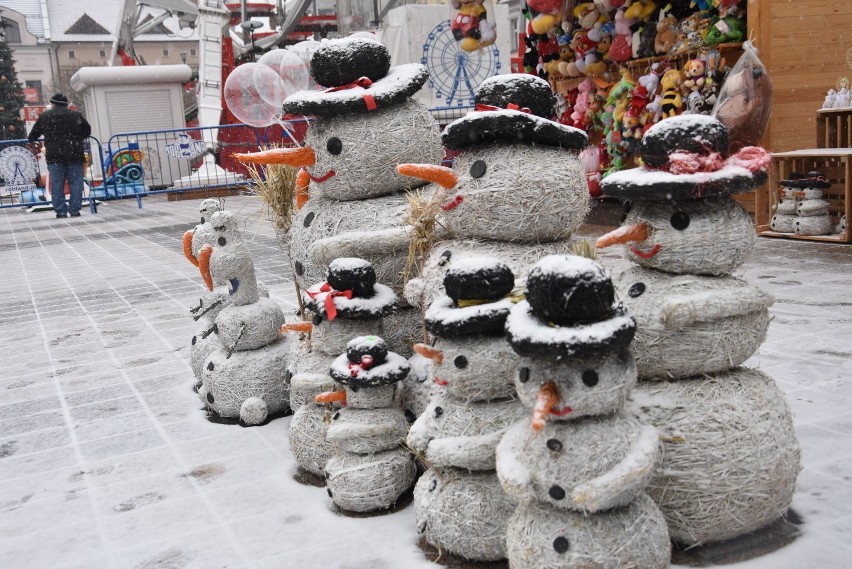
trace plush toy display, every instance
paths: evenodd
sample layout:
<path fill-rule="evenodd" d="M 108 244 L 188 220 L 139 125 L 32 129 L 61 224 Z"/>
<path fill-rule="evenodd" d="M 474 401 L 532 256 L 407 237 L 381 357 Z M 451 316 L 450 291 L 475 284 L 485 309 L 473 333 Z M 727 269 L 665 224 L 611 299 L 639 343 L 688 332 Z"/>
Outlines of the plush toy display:
<path fill-rule="evenodd" d="M 634 267 L 614 272 L 616 289 L 638 323 L 633 349 L 640 379 L 651 380 L 638 385 L 635 409 L 663 433 L 662 461 L 647 491 L 665 515 L 673 540 L 686 545 L 725 540 L 760 528 L 778 519 L 789 507 L 799 469 L 799 451 L 789 410 L 782 393 L 770 378 L 755 370 L 737 367 L 753 354 L 765 338 L 772 296 L 732 275 L 751 252 L 755 237 L 750 215 L 729 196 L 764 184 L 770 159 L 763 149 L 748 146 L 731 156 L 728 130 L 718 120 L 699 114 L 666 119 L 647 131 L 639 147 L 645 167 L 612 174 L 601 183 L 604 195 L 631 200 L 632 206 L 621 228 L 597 240 L 599 248 L 622 242 Z"/>
<path fill-rule="evenodd" d="M 568 239 L 581 223 L 587 211 L 589 198 L 584 172 L 577 153 L 587 145 L 588 139 L 583 131 L 550 120 L 555 99 L 548 83 L 532 75 L 508 74 L 486 79 L 477 90 L 476 99 L 479 110 L 453 122 L 444 129 L 443 142 L 448 148 L 461 151 L 451 168 L 429 165 L 400 165 L 399 170 L 435 183 L 433 197 L 440 203 L 435 242 L 424 263 L 422 275 L 409 281 L 404 292 L 409 302 L 428 306 L 441 292 L 444 275 L 455 263 L 472 254 L 498 256 L 522 280 L 533 261 L 547 250 L 570 251 Z M 550 173 L 560 171 L 560 184 L 553 184 Z"/>
<path fill-rule="evenodd" d="M 451 25 L 452 34 L 463 51 L 470 52 L 492 44 L 496 41 L 496 31 L 494 27 L 487 19 L 487 12 L 483 5 L 484 0 L 450 0 L 450 5 L 458 11 Z"/>
<path fill-rule="evenodd" d="M 326 268 L 332 260 L 342 257 L 359 257 L 370 261 L 376 272 L 378 280 L 401 293 L 407 257 L 408 237 L 405 221 L 409 203 L 405 191 L 423 185 L 421 181 L 398 174 L 394 165 L 404 162 L 438 163 L 443 156 L 437 124 L 425 107 L 411 98 L 427 80 L 429 71 L 421 64 L 408 64 L 390 68 L 390 51 L 376 40 L 355 37 L 323 42 L 313 55 L 311 62 L 312 76 L 325 90 L 302 91 L 291 95 L 284 101 L 284 113 L 315 116 L 306 135 L 307 146 L 236 155 L 241 161 L 259 163 L 283 163 L 303 167 L 311 179 L 310 198 L 294 217 L 288 237 L 296 282 L 303 290 L 324 279 Z M 414 310 L 403 308 L 385 321 L 386 339 L 395 350 L 408 353 L 419 332 L 419 316 Z"/>
<path fill-rule="evenodd" d="M 513 569 L 615 567 L 668 568 L 671 546 L 662 514 L 643 491 L 654 473 L 659 444 L 656 429 L 642 424 L 622 408 L 636 380 L 636 368 L 629 346 L 637 325 L 615 298 L 612 282 L 598 264 L 581 256 L 551 255 L 536 263 L 527 280 L 527 299 L 514 306 L 505 326 L 510 345 L 522 357 L 514 381 L 520 400 L 532 415 L 510 428 L 497 447 L 497 473 L 503 489 L 520 503 L 507 526 L 508 562 Z"/>
<path fill-rule="evenodd" d="M 292 345 L 292 337 L 281 335 L 281 327 L 284 323 L 283 312 L 274 301 L 259 294 L 253 263 L 247 247 L 242 241 L 235 216 L 229 212 L 220 211 L 212 214 L 210 221 L 216 245 L 205 244 L 201 249 L 198 258 L 200 272 L 210 291 L 214 290 L 214 280 L 226 283 L 230 301 L 216 316 L 211 330 L 218 338 L 218 345 L 208 355 L 202 367 L 202 384 L 198 390 L 198 396 L 209 412 L 223 418 L 238 420 L 247 425 L 263 424 L 270 416 L 286 411 L 289 407 L 289 387 L 285 381 L 286 360 Z"/>
<path fill-rule="evenodd" d="M 335 448 L 335 455 L 328 460 L 325 468 L 329 494 L 335 504 L 343 510 L 354 512 L 367 512 L 390 508 L 415 481 L 416 467 L 409 452 L 401 446 L 408 432 L 408 425 L 403 414 L 394 404 L 396 386 L 408 373 L 410 368 L 405 358 L 388 350 L 383 339 L 374 335 L 356 337 L 347 343 L 345 352 L 333 361 L 329 372 L 334 381 L 343 386 L 342 390 L 322 393 L 315 398 L 318 403 L 339 401 L 345 406 L 333 415 L 326 436 Z"/>
<path fill-rule="evenodd" d="M 507 428 L 524 416 L 523 406 L 517 401 L 512 377 L 518 358 L 503 338 L 503 327 L 513 302 L 510 296 L 516 280 L 507 265 L 492 257 L 469 257 L 449 270 L 443 280 L 447 296 L 436 298 L 425 314 L 426 327 L 436 339 L 434 345 L 419 344 L 414 349 L 434 361 L 434 381 L 443 387 L 412 426 L 408 436 L 408 446 L 422 454 L 429 469 L 417 483 L 414 496 L 418 529 L 430 543 L 441 550 L 470 560 L 489 561 L 505 558 L 505 526 L 516 505 L 501 489 L 495 473 L 495 448 Z"/>

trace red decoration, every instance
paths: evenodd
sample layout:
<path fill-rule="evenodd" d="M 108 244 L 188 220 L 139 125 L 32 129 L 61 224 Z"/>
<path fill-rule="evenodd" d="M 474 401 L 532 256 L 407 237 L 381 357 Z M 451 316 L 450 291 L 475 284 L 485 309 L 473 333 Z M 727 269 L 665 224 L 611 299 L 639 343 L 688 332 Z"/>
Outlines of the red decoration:
<path fill-rule="evenodd" d="M 332 289 L 329 283 L 325 282 L 320 286 L 319 290 L 314 292 L 310 291 L 306 291 L 306 293 L 310 298 L 315 299 L 321 294 L 325 294 L 324 303 L 327 316 L 329 321 L 334 320 L 337 315 L 337 309 L 334 302 L 334 297 L 344 297 L 348 299 L 352 298 L 353 294 L 352 290 L 340 291 Z"/>

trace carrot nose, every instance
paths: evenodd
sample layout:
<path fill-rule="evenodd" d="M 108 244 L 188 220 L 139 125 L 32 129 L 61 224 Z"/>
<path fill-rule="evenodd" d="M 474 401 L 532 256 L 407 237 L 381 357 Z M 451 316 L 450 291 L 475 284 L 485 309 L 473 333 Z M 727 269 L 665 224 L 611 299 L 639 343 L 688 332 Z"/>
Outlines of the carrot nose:
<path fill-rule="evenodd" d="M 555 383 L 549 382 L 542 385 L 539 391 L 533 411 L 533 418 L 531 426 L 534 431 L 541 431 L 545 425 L 545 422 L 552 409 L 559 403 L 560 398 L 558 389 Z"/>
<path fill-rule="evenodd" d="M 596 241 L 596 248 L 605 248 L 613 245 L 631 242 L 640 242 L 648 239 L 648 227 L 644 222 L 637 224 L 623 226 L 604 235 Z"/>
<path fill-rule="evenodd" d="M 336 402 L 340 402 L 341 404 L 346 405 L 347 399 L 346 390 L 337 390 L 335 391 L 325 392 L 318 394 L 315 398 L 316 403 L 324 404 L 328 404 Z"/>
<path fill-rule="evenodd" d="M 316 157 L 314 151 L 310 146 L 290 148 L 274 148 L 258 152 L 250 153 L 234 153 L 233 156 L 242 162 L 247 163 L 266 165 L 289 165 L 294 167 L 311 166 L 315 165 Z"/>
<path fill-rule="evenodd" d="M 288 332 L 292 332 L 307 333 L 312 331 L 313 325 L 311 322 L 305 321 L 283 324 L 280 331 L 283 335 Z"/>
<path fill-rule="evenodd" d="M 193 265 L 197 267 L 199 266 L 199 262 L 194 255 L 192 251 L 192 244 L 193 230 L 187 230 L 183 236 L 183 250 L 186 257 Z"/>
<path fill-rule="evenodd" d="M 458 178 L 456 174 L 452 169 L 442 166 L 430 164 L 416 164 L 406 163 L 397 166 L 397 170 L 400 174 L 421 179 L 430 182 L 436 183 L 446 189 L 450 189 L 456 186 L 458 182 Z"/>
<path fill-rule="evenodd" d="M 199 253 L 199 261 L 198 265 L 202 277 L 209 290 L 213 291 L 213 281 L 209 266 L 210 260 L 213 250 L 212 246 L 206 243 Z"/>
<path fill-rule="evenodd" d="M 422 356 L 433 361 L 435 363 L 439 365 L 443 363 L 443 354 L 441 350 L 434 348 L 423 343 L 418 343 L 413 345 L 413 351 Z"/>

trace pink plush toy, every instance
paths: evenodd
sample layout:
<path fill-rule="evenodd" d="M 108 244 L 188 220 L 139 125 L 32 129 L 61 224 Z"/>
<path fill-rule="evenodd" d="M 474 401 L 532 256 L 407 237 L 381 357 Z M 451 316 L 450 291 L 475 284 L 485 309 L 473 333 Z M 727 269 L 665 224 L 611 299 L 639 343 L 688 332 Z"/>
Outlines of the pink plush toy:
<path fill-rule="evenodd" d="M 577 128 L 586 129 L 587 125 L 587 113 L 589 106 L 589 97 L 594 86 L 590 78 L 587 77 L 578 87 L 579 94 L 571 115 L 572 125 Z"/>
<path fill-rule="evenodd" d="M 615 24 L 614 30 L 615 36 L 609 51 L 609 60 L 616 62 L 622 62 L 632 58 L 632 33 L 630 27 L 634 22 L 634 20 L 628 20 L 624 15 L 624 9 L 619 9 L 616 13 L 614 20 Z"/>

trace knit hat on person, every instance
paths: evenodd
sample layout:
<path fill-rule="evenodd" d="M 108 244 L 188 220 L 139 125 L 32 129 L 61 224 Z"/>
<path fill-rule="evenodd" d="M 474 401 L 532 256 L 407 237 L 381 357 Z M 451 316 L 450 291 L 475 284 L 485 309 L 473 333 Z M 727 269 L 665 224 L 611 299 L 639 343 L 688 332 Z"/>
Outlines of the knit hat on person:
<path fill-rule="evenodd" d="M 51 104 L 58 105 L 66 106 L 70 103 L 68 99 L 63 93 L 57 93 L 51 97 L 49 101 Z"/>

